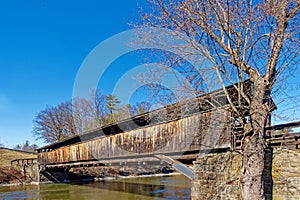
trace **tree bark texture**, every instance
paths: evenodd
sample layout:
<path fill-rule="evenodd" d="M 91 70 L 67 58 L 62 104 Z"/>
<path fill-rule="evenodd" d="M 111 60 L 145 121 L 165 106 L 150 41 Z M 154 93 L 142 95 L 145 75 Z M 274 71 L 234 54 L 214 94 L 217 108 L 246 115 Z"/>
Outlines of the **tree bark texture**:
<path fill-rule="evenodd" d="M 268 94 L 264 80 L 260 77 L 259 80 L 255 80 L 254 85 L 254 92 L 251 103 L 250 107 L 251 125 L 251 132 L 245 133 L 244 138 L 244 143 L 242 149 L 242 153 L 243 157 L 242 162 L 241 179 L 242 195 L 244 200 L 258 200 L 265 199 L 264 183 L 263 176 L 264 171 L 265 167 L 265 155 L 266 147 L 264 138 L 265 128 L 269 115 L 269 106 L 268 102 L 269 98 L 266 98 L 267 94 Z"/>

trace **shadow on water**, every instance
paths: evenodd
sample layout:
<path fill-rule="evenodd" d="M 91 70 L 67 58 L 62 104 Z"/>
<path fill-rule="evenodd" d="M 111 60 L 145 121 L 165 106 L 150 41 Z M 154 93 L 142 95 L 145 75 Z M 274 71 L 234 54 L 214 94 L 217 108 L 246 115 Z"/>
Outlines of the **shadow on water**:
<path fill-rule="evenodd" d="M 135 194 L 152 197 L 157 197 L 167 199 L 190 199 L 190 195 L 191 191 L 190 189 L 190 185 L 186 179 L 187 185 L 180 181 L 180 184 L 175 185 L 174 177 L 170 176 L 171 177 L 163 177 L 141 178 L 137 178 L 121 180 L 106 181 L 98 182 L 90 184 L 86 184 L 83 186 L 98 188 L 127 193 Z M 181 179 L 183 178 L 179 176 L 174 176 Z"/>
<path fill-rule="evenodd" d="M 80 200 L 84 199 L 89 200 L 95 199 L 108 200 L 118 199 L 127 200 L 139 200 L 156 199 L 154 200 L 163 199 L 191 199 L 190 189 L 191 185 L 190 180 L 183 176 L 168 176 L 166 177 L 153 177 L 135 178 L 106 181 L 84 184 L 43 184 L 36 186 L 24 186 L 0 187 L 0 200 L 21 199 L 39 199 L 43 200 L 54 199 L 65 199 Z"/>

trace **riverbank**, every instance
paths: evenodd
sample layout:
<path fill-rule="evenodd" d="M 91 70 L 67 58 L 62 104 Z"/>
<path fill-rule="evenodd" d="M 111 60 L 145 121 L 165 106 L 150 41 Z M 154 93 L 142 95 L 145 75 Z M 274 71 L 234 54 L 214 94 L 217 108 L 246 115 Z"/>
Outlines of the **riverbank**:
<path fill-rule="evenodd" d="M 30 180 L 26 179 L 22 173 L 15 168 L 11 166 L 0 166 L 0 186 L 5 185 L 20 185 L 30 183 Z"/>
<path fill-rule="evenodd" d="M 11 165 L 11 161 L 17 159 L 28 159 L 37 158 L 37 154 L 32 152 L 28 152 L 17 150 L 5 148 L 0 148 L 0 167 L 5 166 L 9 166 Z"/>
<path fill-rule="evenodd" d="M 40 184 L 35 180 L 40 180 L 42 184 L 44 182 L 48 183 L 52 181 L 56 183 L 80 183 L 95 182 L 112 180 L 119 179 L 139 178 L 146 177 L 167 176 L 179 174 L 170 166 L 161 166 L 109 166 L 87 167 L 78 167 L 72 168 L 67 171 L 51 170 L 51 169 L 46 173 L 42 173 L 38 179 L 34 173 L 37 170 L 34 170 L 35 166 L 26 166 L 26 171 L 24 167 L 10 166 L 0 166 L 0 186 L 22 185 L 35 184 Z"/>
<path fill-rule="evenodd" d="M 22 174 L 13 167 L 0 167 L 0 187 L 18 186 L 23 185 L 31 185 L 46 184 L 50 184 L 54 183 L 50 181 L 44 182 L 30 182 L 30 180 L 26 179 L 25 178 Z M 104 177 L 100 178 L 94 178 L 93 182 L 97 182 L 114 180 L 123 179 L 147 178 L 157 177 L 172 176 L 176 176 L 181 175 L 180 173 L 176 172 L 172 172 L 168 173 L 156 173 L 152 174 L 134 175 L 123 176 L 121 175 Z M 67 182 L 65 183 L 69 183 L 71 182 Z"/>

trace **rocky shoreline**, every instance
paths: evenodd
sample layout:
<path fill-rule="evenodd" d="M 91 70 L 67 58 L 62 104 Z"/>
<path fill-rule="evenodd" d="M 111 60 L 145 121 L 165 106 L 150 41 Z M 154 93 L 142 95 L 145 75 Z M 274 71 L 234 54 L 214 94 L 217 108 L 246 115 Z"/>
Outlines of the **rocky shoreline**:
<path fill-rule="evenodd" d="M 1 166 L 0 169 L 0 185 L 20 185 L 30 183 L 30 181 L 27 177 L 26 179 L 23 174 L 14 167 L 10 166 Z"/>
<path fill-rule="evenodd" d="M 9 186 L 30 185 L 47 184 L 52 183 L 54 182 L 48 181 L 35 182 L 25 178 L 23 174 L 15 168 L 10 166 L 6 166 L 8 167 L 0 167 L 0 187 Z M 96 182 L 113 180 L 122 179 L 141 178 L 146 177 L 167 176 L 179 175 L 181 173 L 174 172 L 173 170 L 167 171 L 169 172 L 158 171 L 154 173 L 144 173 L 136 174 L 120 173 L 120 171 L 117 173 L 105 174 L 105 176 L 98 176 L 92 177 L 94 178 L 88 181 L 90 182 Z M 81 183 L 86 181 L 83 178 L 82 180 L 76 181 Z M 67 181 L 63 183 L 69 183 L 73 181 L 71 181 Z"/>
<path fill-rule="evenodd" d="M 146 175 L 128 176 L 109 177 L 99 178 L 95 178 L 94 182 L 107 181 L 109 181 L 121 179 L 130 179 L 139 178 L 156 177 L 171 176 L 175 176 L 180 175 L 182 174 L 175 172 L 171 172 L 173 173 L 165 174 L 158 174 Z M 29 185 L 49 184 L 54 184 L 53 182 L 49 181 L 47 182 L 32 182 L 16 183 L 12 183 L 6 184 L 0 183 L 0 187 L 10 187 L 14 186 Z"/>

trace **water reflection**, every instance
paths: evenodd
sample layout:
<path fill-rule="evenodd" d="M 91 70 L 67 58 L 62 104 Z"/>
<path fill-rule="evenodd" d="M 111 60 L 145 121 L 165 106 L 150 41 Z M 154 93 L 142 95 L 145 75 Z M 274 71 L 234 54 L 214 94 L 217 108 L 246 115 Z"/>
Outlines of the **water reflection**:
<path fill-rule="evenodd" d="M 27 186 L 5 187 L 0 187 L 0 200 L 21 199 L 40 199 L 44 200 L 53 199 L 85 199 L 89 200 L 96 199 L 106 199 L 110 200 L 117 199 L 134 199 L 186 199 L 191 199 L 190 194 L 190 190 L 191 184 L 189 180 L 183 176 L 168 176 L 166 177 L 157 177 L 137 178 L 108 181 L 86 184 L 77 185 L 71 184 L 43 184 L 39 186 Z"/>

